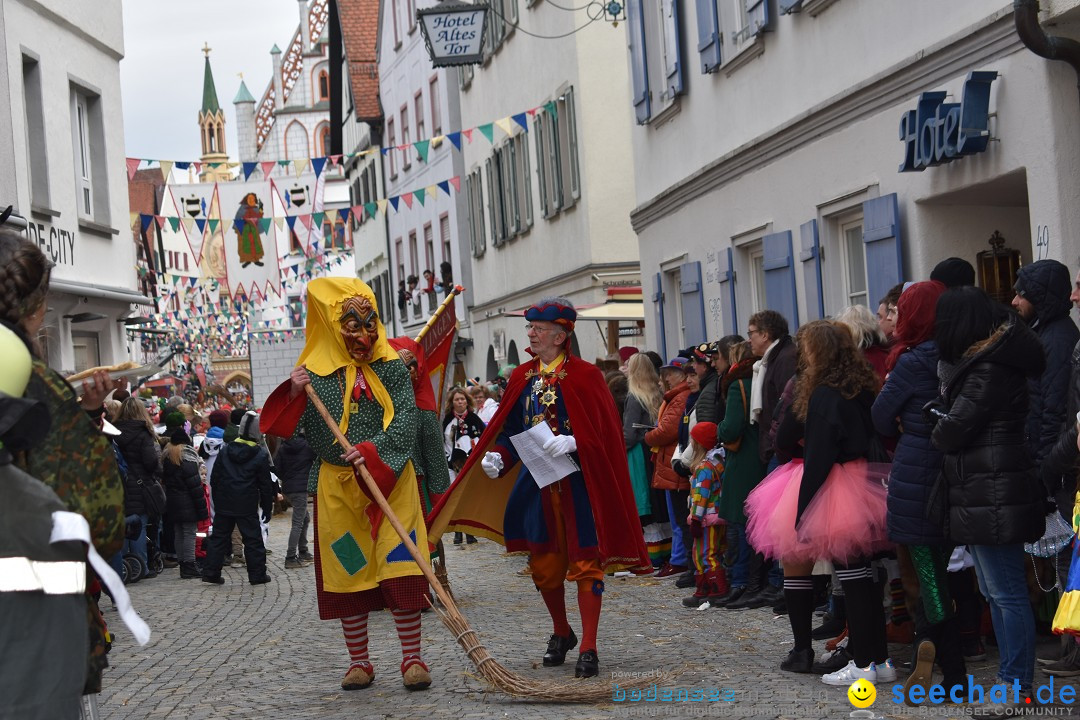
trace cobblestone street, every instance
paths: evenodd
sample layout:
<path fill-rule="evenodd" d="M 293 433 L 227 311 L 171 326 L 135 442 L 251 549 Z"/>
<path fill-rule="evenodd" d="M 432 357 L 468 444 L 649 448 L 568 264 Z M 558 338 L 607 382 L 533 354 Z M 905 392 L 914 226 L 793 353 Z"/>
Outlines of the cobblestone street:
<path fill-rule="evenodd" d="M 176 569 L 167 570 L 158 578 L 129 586 L 134 604 L 154 632 L 146 648 L 136 646 L 107 599 L 102 600 L 105 617 L 117 633 L 100 702 L 103 718 L 436 718 L 598 718 L 630 716 L 776 718 L 847 717 L 852 710 L 844 688 L 823 686 L 817 676 L 782 673 L 776 667 L 791 645 L 787 617 L 775 617 L 767 609 L 743 611 L 687 610 L 679 604 L 686 591 L 676 589 L 672 579 L 609 578 L 599 634 L 600 678 L 589 681 L 610 685 L 634 673 L 664 673 L 657 687 L 701 688 L 731 699 L 725 702 L 621 703 L 602 706 L 526 703 L 489 691 L 470 671 L 469 662 L 435 614 L 424 614 L 423 655 L 432 670 L 433 686 L 425 692 L 409 692 L 400 684 L 400 647 L 388 613 L 372 614 L 370 651 L 377 678 L 369 690 L 345 693 L 338 687 L 348 661 L 339 623 L 317 620 L 313 569 L 283 570 L 288 524 L 287 516 L 278 516 L 271 525 L 269 568 L 273 583 L 249 586 L 244 569 L 225 569 L 225 586 L 180 580 Z M 551 626 L 544 608 L 528 577 L 519 574 L 525 559 L 504 556 L 501 546 L 482 540 L 477 545 L 448 546 L 450 580 L 460 608 L 496 659 L 512 670 L 533 679 L 573 680 L 573 659 L 561 668 L 543 668 L 540 662 Z M 874 709 L 883 717 L 901 717 L 902 706 L 893 704 L 889 687 L 882 683 Z M 979 683 L 990 684 L 997 666 L 993 648 L 989 659 L 968 669 Z M 581 631 L 572 594 L 568 591 L 571 625 Z M 893 645 L 897 659 L 909 651 Z M 909 711 L 909 716 L 930 716 L 926 711 Z M 1057 640 L 1040 638 L 1042 647 Z"/>

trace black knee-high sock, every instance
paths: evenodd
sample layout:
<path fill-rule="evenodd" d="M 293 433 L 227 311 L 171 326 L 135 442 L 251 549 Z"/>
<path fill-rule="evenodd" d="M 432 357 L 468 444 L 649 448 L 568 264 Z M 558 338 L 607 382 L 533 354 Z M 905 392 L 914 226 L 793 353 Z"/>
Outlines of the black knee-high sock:
<path fill-rule="evenodd" d="M 788 614 L 793 634 L 795 650 L 805 650 L 813 648 L 811 635 L 814 606 L 814 598 L 813 581 L 811 576 L 785 576 L 784 581 L 784 597 L 787 604 Z"/>
<path fill-rule="evenodd" d="M 880 587 L 873 581 L 871 566 L 867 565 L 854 565 L 844 568 L 836 567 L 836 571 L 844 590 L 848 618 L 849 648 L 855 662 L 860 667 L 867 667 L 872 662 L 884 662 L 888 656 L 885 626 L 885 617 L 882 602 L 883 597 Z"/>

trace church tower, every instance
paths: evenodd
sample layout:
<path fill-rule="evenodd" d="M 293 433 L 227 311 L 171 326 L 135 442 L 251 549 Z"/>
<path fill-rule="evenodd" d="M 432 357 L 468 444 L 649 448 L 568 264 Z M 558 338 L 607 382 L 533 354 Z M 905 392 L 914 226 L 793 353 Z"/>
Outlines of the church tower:
<path fill-rule="evenodd" d="M 232 177 L 229 168 L 225 140 L 225 115 L 219 104 L 209 59 L 210 47 L 204 43 L 203 51 L 205 56 L 203 98 L 201 109 L 198 116 L 202 153 L 200 160 L 203 166 L 199 176 L 200 180 L 204 182 L 229 181 Z M 210 167 L 209 163 L 221 163 L 216 167 Z"/>

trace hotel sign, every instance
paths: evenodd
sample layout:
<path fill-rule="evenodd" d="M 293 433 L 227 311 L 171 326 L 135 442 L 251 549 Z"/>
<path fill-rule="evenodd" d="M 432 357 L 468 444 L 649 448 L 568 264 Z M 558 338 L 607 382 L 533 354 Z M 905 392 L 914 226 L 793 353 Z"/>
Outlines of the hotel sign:
<path fill-rule="evenodd" d="M 964 83 L 961 103 L 945 103 L 947 93 L 940 91 L 921 93 L 915 110 L 907 111 L 902 117 L 899 129 L 899 137 L 905 148 L 904 159 L 899 168 L 899 172 L 922 171 L 928 167 L 945 164 L 961 157 L 985 151 L 989 141 L 989 105 L 991 84 L 998 76 L 997 71 L 977 71 L 969 73 Z"/>

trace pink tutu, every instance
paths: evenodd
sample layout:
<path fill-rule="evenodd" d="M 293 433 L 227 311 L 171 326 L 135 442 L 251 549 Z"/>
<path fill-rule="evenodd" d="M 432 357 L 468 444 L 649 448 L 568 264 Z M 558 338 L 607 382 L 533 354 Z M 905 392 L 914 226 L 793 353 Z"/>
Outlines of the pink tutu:
<path fill-rule="evenodd" d="M 870 464 L 863 460 L 834 465 L 828 477 L 803 513 L 797 534 L 795 528 L 800 486 L 804 468 L 802 460 L 794 460 L 772 471 L 749 495 L 745 504 L 748 540 L 754 549 L 769 558 L 796 561 L 828 560 L 843 563 L 862 557 L 868 557 L 892 547 L 887 538 L 886 515 L 887 480 L 890 465 Z"/>

